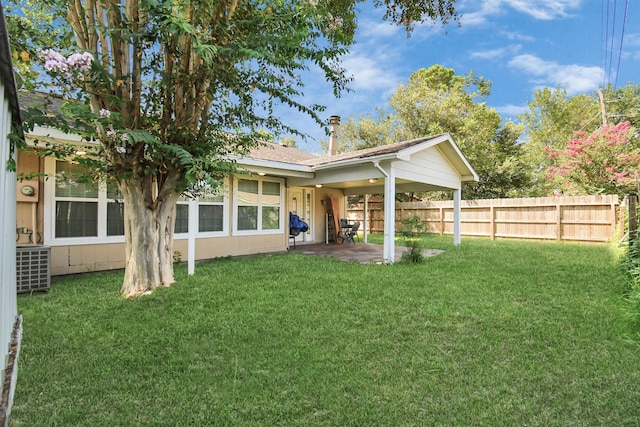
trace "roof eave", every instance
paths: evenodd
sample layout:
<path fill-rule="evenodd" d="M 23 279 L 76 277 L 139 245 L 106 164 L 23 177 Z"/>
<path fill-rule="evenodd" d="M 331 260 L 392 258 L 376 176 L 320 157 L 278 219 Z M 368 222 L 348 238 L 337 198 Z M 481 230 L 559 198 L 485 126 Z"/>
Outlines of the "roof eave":
<path fill-rule="evenodd" d="M 235 160 L 237 164 L 252 172 L 259 173 L 264 173 L 270 175 L 287 177 L 313 178 L 314 174 L 310 167 L 305 165 L 267 160 L 257 159 L 246 157 L 232 156 L 231 159 Z"/>
<path fill-rule="evenodd" d="M 400 159 L 399 153 L 389 153 L 381 155 L 355 158 L 347 159 L 340 161 L 324 163 L 320 165 L 314 166 L 311 167 L 313 171 L 320 171 L 324 170 L 350 166 L 358 164 L 366 163 Z"/>

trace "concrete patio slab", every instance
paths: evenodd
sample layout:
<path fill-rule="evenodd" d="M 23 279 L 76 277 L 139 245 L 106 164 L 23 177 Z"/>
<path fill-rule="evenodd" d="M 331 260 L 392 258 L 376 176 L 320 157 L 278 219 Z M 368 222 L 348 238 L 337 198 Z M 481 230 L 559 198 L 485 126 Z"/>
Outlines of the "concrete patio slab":
<path fill-rule="evenodd" d="M 348 262 L 357 262 L 365 264 L 374 263 L 383 263 L 383 246 L 378 244 L 363 243 L 349 244 L 337 244 L 333 243 L 327 244 L 323 243 L 311 244 L 302 244 L 298 243 L 296 248 L 290 247 L 289 251 L 314 256 L 326 256 L 331 257 Z M 407 247 L 395 246 L 395 261 L 400 261 L 403 252 L 407 251 Z M 443 250 L 433 249 L 426 249 L 424 252 L 425 257 L 435 256 L 444 252 Z"/>

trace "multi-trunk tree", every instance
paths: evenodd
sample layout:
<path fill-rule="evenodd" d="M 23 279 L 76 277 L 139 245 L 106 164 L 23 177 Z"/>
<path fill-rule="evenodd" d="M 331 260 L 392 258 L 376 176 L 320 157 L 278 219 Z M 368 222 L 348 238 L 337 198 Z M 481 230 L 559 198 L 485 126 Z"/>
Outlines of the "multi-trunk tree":
<path fill-rule="evenodd" d="M 339 62 L 354 40 L 356 0 L 139 0 L 18 0 L 9 10 L 9 26 L 21 67 L 31 69 L 27 75 L 36 79 L 39 66 L 50 76 L 39 80 L 55 92 L 73 100 L 62 108 L 69 114 L 56 124 L 100 144 L 89 157 L 77 158 L 100 178 L 114 180 L 125 201 L 126 264 L 122 292 L 126 296 L 140 295 L 174 282 L 172 256 L 176 203 L 181 194 L 196 187 L 213 188 L 234 166 L 228 160 L 231 154 L 243 154 L 259 143 L 262 129 L 275 136 L 298 133 L 273 113 L 276 104 L 284 104 L 308 114 L 321 123 L 323 107 L 304 97 L 301 73 L 310 68 L 319 69 L 338 97 L 349 81 Z M 387 8 L 385 18 L 410 30 L 416 23 L 457 21 L 453 0 L 431 0 L 416 2 L 409 0 L 375 1 L 376 6 Z M 47 150 L 59 156 L 73 156 L 72 151 L 58 148 Z M 41 119 L 54 126 L 55 118 L 34 115 L 31 125 Z"/>

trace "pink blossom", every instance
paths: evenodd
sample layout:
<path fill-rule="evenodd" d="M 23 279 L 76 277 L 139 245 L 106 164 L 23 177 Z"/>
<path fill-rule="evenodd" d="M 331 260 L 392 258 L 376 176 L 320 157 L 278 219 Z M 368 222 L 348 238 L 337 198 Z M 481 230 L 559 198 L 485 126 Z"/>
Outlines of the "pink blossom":
<path fill-rule="evenodd" d="M 124 133 L 123 133 L 120 138 L 122 142 L 126 142 L 130 139 L 129 138 L 128 134 Z"/>
<path fill-rule="evenodd" d="M 116 132 L 112 129 L 110 129 L 106 131 L 106 136 L 111 139 L 115 139 L 116 135 Z"/>
<path fill-rule="evenodd" d="M 65 58 L 59 53 L 51 49 L 46 49 L 41 52 L 41 56 L 45 62 L 44 65 L 45 70 L 49 72 L 64 73 L 68 71 L 68 65 Z"/>
<path fill-rule="evenodd" d="M 329 29 L 333 31 L 334 30 L 343 26 L 343 19 L 340 17 L 334 17 L 330 12 L 328 15 L 329 26 L 328 24 Z"/>
<path fill-rule="evenodd" d="M 115 149 L 116 152 L 120 154 L 125 154 L 126 152 L 126 148 L 121 146 L 116 146 Z"/>
<path fill-rule="evenodd" d="M 100 109 L 99 114 L 100 117 L 103 118 L 109 118 L 110 116 L 110 111 L 106 109 Z"/>
<path fill-rule="evenodd" d="M 71 69 L 77 69 L 81 71 L 86 71 L 90 69 L 92 62 L 94 58 L 92 54 L 88 52 L 81 53 L 75 53 L 71 55 L 67 58 L 67 63 Z"/>

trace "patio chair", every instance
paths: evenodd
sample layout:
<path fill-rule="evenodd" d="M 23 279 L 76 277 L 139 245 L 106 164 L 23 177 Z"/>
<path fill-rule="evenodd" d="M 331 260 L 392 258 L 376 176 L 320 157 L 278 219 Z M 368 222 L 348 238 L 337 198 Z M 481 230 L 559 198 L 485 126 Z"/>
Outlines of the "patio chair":
<path fill-rule="evenodd" d="M 292 239 L 293 239 L 293 244 L 295 250 L 296 247 L 296 238 L 300 233 L 300 228 L 290 228 L 289 231 L 289 238 Z"/>
<path fill-rule="evenodd" d="M 345 233 L 345 240 L 347 244 L 351 243 L 355 244 L 355 242 L 354 238 L 358 238 L 359 241 L 358 235 L 357 233 L 360 225 L 360 221 L 355 221 L 348 232 Z"/>

